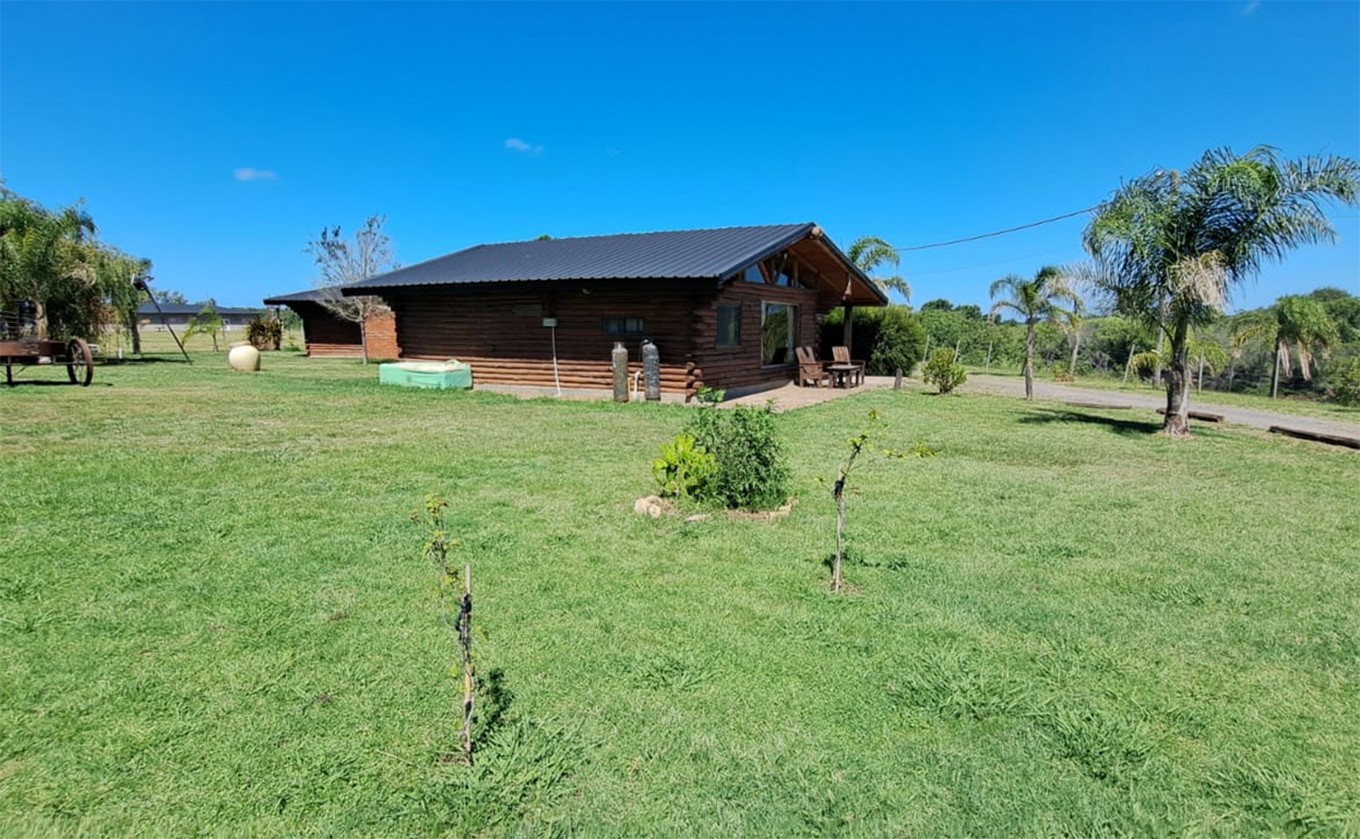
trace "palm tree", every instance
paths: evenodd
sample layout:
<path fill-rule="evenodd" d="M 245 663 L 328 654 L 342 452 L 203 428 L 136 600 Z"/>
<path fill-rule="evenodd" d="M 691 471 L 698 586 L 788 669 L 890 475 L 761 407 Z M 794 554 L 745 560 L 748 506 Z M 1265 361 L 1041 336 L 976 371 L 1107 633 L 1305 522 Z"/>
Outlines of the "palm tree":
<path fill-rule="evenodd" d="M 862 237 L 851 244 L 847 252 L 850 261 L 873 280 L 885 292 L 894 291 L 902 295 L 909 304 L 911 293 L 910 284 L 903 278 L 897 275 L 886 277 L 872 276 L 872 272 L 884 265 L 890 265 L 895 269 L 900 266 L 900 255 L 896 249 L 879 237 Z"/>
<path fill-rule="evenodd" d="M 1287 296 L 1278 299 L 1270 309 L 1250 313 L 1240 322 L 1235 333 L 1235 339 L 1240 344 L 1254 338 L 1260 338 L 1274 343 L 1274 361 L 1271 388 L 1272 398 L 1277 398 L 1280 373 L 1293 377 L 1291 357 L 1297 360 L 1301 375 L 1307 381 L 1312 381 L 1311 368 L 1315 352 L 1325 352 L 1339 341 L 1339 333 L 1336 325 L 1323 305 L 1313 298 L 1302 296 Z"/>
<path fill-rule="evenodd" d="M 53 214 L 33 202 L 7 192 L 0 194 L 0 301 L 11 304 L 27 300 L 34 304 L 39 337 L 47 337 L 49 310 L 53 303 L 75 303 L 95 284 L 86 240 L 96 232 L 93 220 L 81 207 L 75 205 Z M 64 323 L 69 318 L 59 317 Z"/>
<path fill-rule="evenodd" d="M 991 285 L 989 295 L 994 301 L 1003 290 L 1009 292 L 1008 298 L 993 303 L 991 317 L 1004 310 L 1014 311 L 1021 318 L 1026 327 L 1024 372 L 1026 399 L 1033 400 L 1033 373 L 1035 345 L 1035 326 L 1043 321 L 1059 324 L 1071 324 L 1079 318 L 1080 300 L 1069 287 L 1062 271 L 1054 266 L 1045 266 L 1038 271 L 1033 279 L 1027 280 L 1016 275 L 1010 275 L 996 281 Z"/>
<path fill-rule="evenodd" d="M 1264 261 L 1279 260 L 1302 244 L 1334 241 L 1335 232 L 1322 211 L 1322 202 L 1330 199 L 1354 206 L 1360 193 L 1360 163 L 1343 157 L 1306 157 L 1295 161 L 1280 160 L 1269 147 L 1259 147 L 1239 156 L 1226 149 L 1210 151 L 1183 173 L 1158 171 L 1127 183 L 1098 208 L 1084 235 L 1084 246 L 1101 270 L 1100 288 L 1119 312 L 1138 317 L 1169 339 L 1164 432 L 1175 437 L 1188 434 L 1189 338 L 1191 327 L 1206 325 L 1221 309 L 1232 287 L 1255 275 Z"/>

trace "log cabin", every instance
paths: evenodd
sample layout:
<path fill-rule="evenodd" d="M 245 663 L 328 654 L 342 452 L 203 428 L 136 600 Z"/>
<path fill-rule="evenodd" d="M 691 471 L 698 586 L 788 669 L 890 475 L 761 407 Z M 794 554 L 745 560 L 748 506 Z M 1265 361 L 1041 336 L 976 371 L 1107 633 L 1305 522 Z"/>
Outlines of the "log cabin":
<path fill-rule="evenodd" d="M 887 296 L 812 222 L 801 224 L 595 236 L 480 245 L 342 287 L 344 295 L 379 295 L 394 312 L 399 357 L 409 359 L 456 359 L 471 364 L 476 382 L 551 387 L 557 381 L 566 388 L 607 389 L 611 386 L 611 349 L 622 342 L 635 369 L 640 362 L 642 341 L 649 338 L 660 351 L 662 391 L 691 398 L 704 386 L 737 395 L 785 385 L 797 375 L 796 346 L 815 343 L 822 318 L 837 306 L 846 309 L 844 344 L 852 346 L 853 307 L 888 305 Z"/>
<path fill-rule="evenodd" d="M 362 333 L 358 323 L 338 317 L 321 304 L 325 291 L 315 289 L 267 298 L 263 301 L 266 306 L 286 306 L 294 311 L 302 321 L 306 355 L 314 357 L 358 358 L 362 356 L 362 341 L 367 338 L 370 359 L 379 360 L 394 359 L 400 357 L 395 332 L 395 318 L 390 310 L 376 311 L 367 320 Z"/>

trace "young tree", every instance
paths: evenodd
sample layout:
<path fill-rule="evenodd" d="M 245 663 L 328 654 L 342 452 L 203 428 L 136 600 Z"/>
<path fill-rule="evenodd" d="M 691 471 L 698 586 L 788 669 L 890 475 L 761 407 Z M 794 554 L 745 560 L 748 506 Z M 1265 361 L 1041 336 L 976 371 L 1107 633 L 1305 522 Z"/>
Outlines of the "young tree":
<path fill-rule="evenodd" d="M 1042 321 L 1070 324 L 1079 318 L 1080 300 L 1070 289 L 1062 272 L 1054 266 L 1045 266 L 1038 271 L 1032 280 L 1026 280 L 1013 274 L 993 282 L 988 295 L 995 300 L 1002 291 L 1010 293 L 1007 298 L 994 303 L 991 309 L 992 316 L 1003 310 L 1013 311 L 1021 318 L 1026 328 L 1024 370 L 1026 399 L 1033 400 L 1033 384 L 1036 325 Z"/>
<path fill-rule="evenodd" d="M 201 310 L 190 322 L 183 337 L 186 344 L 195 334 L 207 334 L 211 339 L 214 352 L 219 351 L 218 336 L 224 326 L 224 322 L 210 303 L 204 306 Z"/>
<path fill-rule="evenodd" d="M 910 285 L 905 279 L 897 275 L 882 277 L 873 276 L 872 272 L 881 266 L 888 265 L 895 269 L 900 266 L 900 257 L 898 251 L 884 240 L 878 237 L 862 237 L 851 244 L 847 252 L 851 262 L 872 279 L 885 292 L 892 291 L 899 292 L 909 304 L 911 295 Z"/>
<path fill-rule="evenodd" d="M 1084 246 L 1100 268 L 1100 286 L 1119 312 L 1140 318 L 1169 339 L 1164 432 L 1172 436 L 1188 435 L 1189 344 L 1190 328 L 1207 324 L 1221 309 L 1232 287 L 1255 275 L 1264 261 L 1279 260 L 1302 244 L 1334 241 L 1335 232 L 1322 211 L 1323 201 L 1332 200 L 1354 206 L 1360 193 L 1360 164 L 1345 157 L 1307 157 L 1292 161 L 1278 159 L 1273 149 L 1259 147 L 1239 156 L 1226 149 L 1208 151 L 1184 173 L 1158 171 L 1127 183 L 1098 208 L 1084 235 Z"/>
<path fill-rule="evenodd" d="M 369 217 L 355 234 L 353 242 L 344 240 L 339 226 L 322 230 L 318 238 L 308 243 L 306 250 L 313 258 L 318 270 L 314 283 L 321 293 L 320 304 L 337 317 L 359 324 L 363 362 L 368 364 L 367 321 L 372 316 L 387 309 L 380 298 L 375 296 L 343 296 L 340 288 L 397 268 L 389 237 L 383 230 L 385 216 L 375 215 Z"/>

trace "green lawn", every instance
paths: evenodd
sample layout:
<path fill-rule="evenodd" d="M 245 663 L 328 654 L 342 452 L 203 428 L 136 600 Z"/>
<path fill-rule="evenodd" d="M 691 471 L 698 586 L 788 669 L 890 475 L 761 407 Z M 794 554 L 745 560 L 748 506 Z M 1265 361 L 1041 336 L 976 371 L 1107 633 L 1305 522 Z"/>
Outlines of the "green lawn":
<path fill-rule="evenodd" d="M 375 368 L 270 353 L 261 375 L 231 374 L 220 357 L 99 368 L 93 387 L 0 387 L 0 835 L 304 836 L 548 835 L 955 836 L 1356 835 L 1360 830 L 1360 519 L 1360 457 L 1243 428 L 1197 428 L 1191 441 L 1173 442 L 1127 416 L 998 398 L 873 391 L 781 416 L 799 502 L 789 518 L 771 523 L 722 516 L 699 524 L 635 516 L 632 500 L 651 491 L 650 460 L 692 408 L 599 404 L 378 388 Z M 448 495 L 463 559 L 474 563 L 482 668 L 499 667 L 514 699 L 471 770 L 438 762 L 456 746 L 452 647 L 411 514 L 429 491 Z M 826 590 L 835 511 L 821 482 L 871 407 L 883 413 L 888 445 L 930 444 L 938 457 L 866 466 L 849 501 L 850 595 Z"/>

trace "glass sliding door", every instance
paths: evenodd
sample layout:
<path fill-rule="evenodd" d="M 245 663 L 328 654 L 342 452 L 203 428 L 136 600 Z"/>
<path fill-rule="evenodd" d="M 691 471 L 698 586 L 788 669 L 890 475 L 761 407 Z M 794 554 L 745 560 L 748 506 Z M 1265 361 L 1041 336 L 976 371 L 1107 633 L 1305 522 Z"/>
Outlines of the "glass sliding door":
<path fill-rule="evenodd" d="M 776 365 L 791 362 L 795 356 L 794 350 L 798 341 L 798 307 L 790 304 L 767 302 L 762 302 L 762 313 L 761 340 L 762 346 L 762 363 L 766 365 Z"/>

